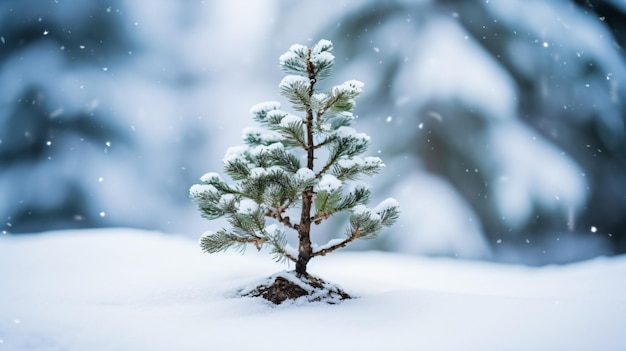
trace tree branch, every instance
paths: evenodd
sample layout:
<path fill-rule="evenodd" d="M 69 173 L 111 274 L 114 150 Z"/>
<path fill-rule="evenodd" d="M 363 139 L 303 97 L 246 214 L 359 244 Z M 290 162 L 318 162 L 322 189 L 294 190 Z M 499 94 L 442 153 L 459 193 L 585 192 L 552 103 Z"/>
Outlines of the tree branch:
<path fill-rule="evenodd" d="M 284 249 L 279 247 L 275 247 L 275 252 L 280 255 L 289 260 L 295 263 L 296 261 L 297 263 L 297 257 L 295 257 L 290 254 L 285 250 Z"/>
<path fill-rule="evenodd" d="M 329 253 L 346 246 L 351 242 L 355 240 L 359 237 L 359 228 L 357 227 L 350 237 L 349 237 L 334 245 L 322 249 L 318 251 L 314 251 L 313 253 L 313 257 L 320 256 L 324 256 Z"/>
<path fill-rule="evenodd" d="M 297 230 L 297 224 L 295 224 L 291 223 L 290 218 L 289 216 L 283 217 L 282 214 L 284 210 L 281 206 L 281 208 L 272 209 L 265 213 L 265 216 L 276 219 L 277 221 L 281 223 L 285 226 L 289 228 Z"/>
<path fill-rule="evenodd" d="M 301 139 L 300 135 L 299 135 L 293 131 L 288 129 L 289 128 L 286 128 L 282 129 L 282 131 L 290 136 L 297 142 L 298 146 L 299 146 L 305 150 L 309 149 L 308 148 L 308 147 L 303 139 Z"/>
<path fill-rule="evenodd" d="M 327 102 L 324 107 L 320 108 L 317 112 L 317 116 L 318 120 L 320 119 L 322 115 L 324 115 L 326 111 L 330 108 L 340 99 L 341 95 L 341 94 L 334 97 L 334 98 L 328 101 Z"/>
<path fill-rule="evenodd" d="M 311 220 L 312 222 L 317 225 L 321 224 L 322 221 L 329 218 L 329 217 L 333 214 L 328 212 L 322 211 L 318 212 L 311 218 Z"/>
<path fill-rule="evenodd" d="M 329 170 L 332 166 L 334 164 L 339 160 L 340 155 L 338 153 L 336 156 L 335 154 L 332 158 L 328 160 L 327 164 L 315 175 L 317 177 L 315 178 L 319 178 Z"/>
<path fill-rule="evenodd" d="M 233 237 L 232 240 L 241 243 L 248 244 L 252 244 L 256 247 L 257 251 L 261 251 L 262 246 L 266 241 L 265 239 L 258 237 L 256 237 L 248 239 L 240 237 Z"/>

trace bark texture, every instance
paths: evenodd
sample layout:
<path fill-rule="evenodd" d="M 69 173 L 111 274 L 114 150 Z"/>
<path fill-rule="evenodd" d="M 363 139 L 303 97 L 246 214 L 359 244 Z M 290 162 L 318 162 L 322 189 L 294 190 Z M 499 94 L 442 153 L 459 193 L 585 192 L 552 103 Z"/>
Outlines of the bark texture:
<path fill-rule="evenodd" d="M 302 209 L 300 223 L 298 230 L 299 242 L 299 255 L 296 264 L 296 272 L 299 276 L 307 275 L 307 264 L 313 256 L 313 252 L 311 244 L 310 234 L 311 224 L 311 213 L 314 191 L 312 187 L 305 189 L 302 195 Z M 313 132 L 314 111 L 309 104 L 306 113 L 307 153 L 307 166 L 310 170 L 314 170 L 315 146 Z M 311 62 L 311 49 L 309 49 L 306 60 L 307 71 L 310 82 L 309 93 L 309 102 L 314 91 L 314 87 L 316 80 L 314 68 Z"/>

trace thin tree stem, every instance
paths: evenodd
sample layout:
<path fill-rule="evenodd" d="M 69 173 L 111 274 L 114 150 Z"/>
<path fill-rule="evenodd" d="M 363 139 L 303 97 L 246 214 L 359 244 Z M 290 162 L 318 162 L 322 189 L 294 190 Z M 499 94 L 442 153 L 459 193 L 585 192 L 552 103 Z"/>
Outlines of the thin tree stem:
<path fill-rule="evenodd" d="M 313 256 L 313 252 L 310 238 L 311 218 L 311 213 L 314 191 L 312 187 L 309 187 L 302 192 L 302 210 L 300 224 L 298 228 L 299 232 L 299 252 L 298 259 L 296 263 L 296 272 L 299 276 L 307 274 L 306 267 L 308 263 Z M 307 153 L 307 166 L 310 170 L 314 169 L 315 148 L 313 132 L 313 125 L 314 117 L 312 108 L 309 103 L 306 113 Z M 309 49 L 306 57 L 307 72 L 310 80 L 309 95 L 309 102 L 314 90 L 314 86 L 316 81 L 314 69 L 311 59 L 311 49 Z"/>
<path fill-rule="evenodd" d="M 335 245 L 326 248 L 315 252 L 313 253 L 313 257 L 318 256 L 324 256 L 329 253 L 346 246 L 351 242 L 355 240 L 359 237 L 359 230 L 357 227 L 356 229 L 352 234 L 351 236 L 345 239 L 339 243 Z"/>

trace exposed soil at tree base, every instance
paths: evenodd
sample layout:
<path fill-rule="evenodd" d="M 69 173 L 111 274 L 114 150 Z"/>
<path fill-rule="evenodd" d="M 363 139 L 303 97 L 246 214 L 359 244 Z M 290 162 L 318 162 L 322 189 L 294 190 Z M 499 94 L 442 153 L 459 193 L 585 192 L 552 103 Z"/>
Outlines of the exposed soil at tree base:
<path fill-rule="evenodd" d="M 270 277 L 254 288 L 250 290 L 244 289 L 240 291 L 240 296 L 261 297 L 268 301 L 278 305 L 288 300 L 299 301 L 317 302 L 321 301 L 331 304 L 335 304 L 347 299 L 354 298 L 336 285 L 326 282 L 320 278 L 310 275 L 302 276 L 298 277 L 294 272 L 283 272 Z"/>

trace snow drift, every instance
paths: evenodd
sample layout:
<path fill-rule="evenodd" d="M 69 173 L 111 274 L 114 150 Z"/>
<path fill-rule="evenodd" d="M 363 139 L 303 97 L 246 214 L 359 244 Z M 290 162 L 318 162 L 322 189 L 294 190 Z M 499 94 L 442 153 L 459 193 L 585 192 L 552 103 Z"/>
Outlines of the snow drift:
<path fill-rule="evenodd" d="M 85 231 L 70 231 L 21 237 L 0 236 L 0 245 L 0 350 L 267 350 L 279 347 L 302 350 L 337 349 L 384 350 L 625 350 L 626 342 L 623 333 L 626 323 L 626 257 L 600 258 L 578 264 L 532 268 L 446 259 L 424 258 L 374 252 L 345 252 L 311 261 L 311 273 L 338 284 L 358 298 L 335 305 L 289 303 L 275 306 L 260 298 L 232 298 L 234 291 L 289 267 L 272 262 L 266 253 L 248 252 L 245 256 L 235 253 L 203 255 L 196 243 L 181 237 L 127 229 L 104 229 Z"/>

